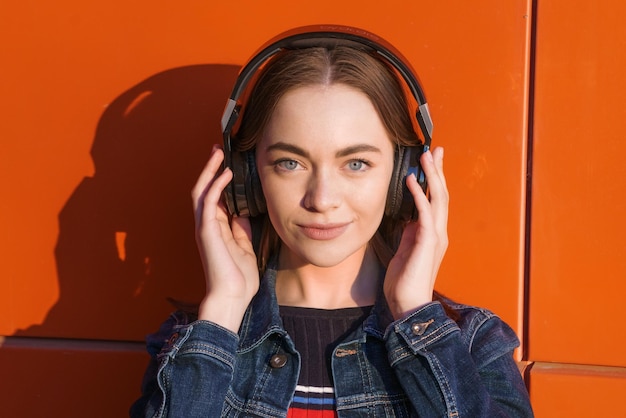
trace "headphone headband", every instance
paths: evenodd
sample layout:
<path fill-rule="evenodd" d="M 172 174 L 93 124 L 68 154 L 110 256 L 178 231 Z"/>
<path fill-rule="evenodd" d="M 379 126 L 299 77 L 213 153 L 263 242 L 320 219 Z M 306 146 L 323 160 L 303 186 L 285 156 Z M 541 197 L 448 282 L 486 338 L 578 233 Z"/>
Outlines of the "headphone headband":
<path fill-rule="evenodd" d="M 403 78 L 411 91 L 418 104 L 416 117 L 424 138 L 424 146 L 426 151 L 430 146 L 432 137 L 433 125 L 426 99 L 422 89 L 409 62 L 388 42 L 376 35 L 358 28 L 346 26 L 324 25 L 312 25 L 293 29 L 278 35 L 267 42 L 242 69 L 226 105 L 221 122 L 223 134 L 229 134 L 239 115 L 239 100 L 247 85 L 261 65 L 283 49 L 300 49 L 318 46 L 342 44 L 356 44 L 380 55 L 396 69 Z"/>

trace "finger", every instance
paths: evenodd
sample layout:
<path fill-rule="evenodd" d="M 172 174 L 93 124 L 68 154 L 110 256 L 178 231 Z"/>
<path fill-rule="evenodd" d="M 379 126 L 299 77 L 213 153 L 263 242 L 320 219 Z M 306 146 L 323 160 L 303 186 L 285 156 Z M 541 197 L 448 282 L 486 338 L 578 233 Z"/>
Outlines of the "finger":
<path fill-rule="evenodd" d="M 440 178 L 440 179 L 447 189 L 446 181 L 443 168 L 444 160 L 444 147 L 436 147 L 432 152 L 434 163 Z"/>
<path fill-rule="evenodd" d="M 448 211 L 447 201 L 442 203 L 440 198 L 430 194 L 430 199 L 426 196 L 416 179 L 414 175 L 407 177 L 407 186 L 414 196 L 415 204 L 419 214 L 416 225 L 420 230 L 413 238 L 417 245 L 423 244 L 429 242 L 436 244 L 432 246 L 421 247 L 431 249 L 433 255 L 439 254 L 439 263 L 447 247 L 448 243 L 447 233 Z M 438 269 L 438 264 L 435 268 L 435 273 L 434 278 Z"/>
<path fill-rule="evenodd" d="M 407 176 L 406 183 L 408 188 L 412 195 L 419 215 L 418 218 L 418 222 L 426 226 L 432 224 L 432 210 L 430 202 L 428 198 L 419 184 L 417 180 L 415 175 L 411 175 Z"/>
<path fill-rule="evenodd" d="M 441 190 L 446 190 L 445 178 L 443 174 L 443 149 L 439 147 L 434 150 L 423 153 L 420 159 L 420 163 L 425 174 L 428 185 L 431 192 L 437 192 Z"/>
<path fill-rule="evenodd" d="M 232 234 L 235 241 L 242 249 L 249 251 L 253 251 L 252 246 L 252 230 L 249 218 L 245 217 L 233 217 L 231 225 Z"/>
<path fill-rule="evenodd" d="M 210 157 L 198 178 L 192 190 L 192 197 L 195 210 L 198 204 L 203 200 L 205 194 L 215 178 L 216 174 L 221 168 L 224 157 L 223 151 L 218 146 L 214 146 L 211 153 Z"/>
<path fill-rule="evenodd" d="M 202 212 L 202 216 L 211 219 L 218 218 L 218 215 L 222 215 L 226 218 L 226 210 L 222 201 L 222 194 L 227 185 L 229 184 L 232 179 L 233 175 L 232 171 L 227 167 L 220 175 L 214 178 L 205 193 L 202 203 L 203 208 Z"/>
<path fill-rule="evenodd" d="M 434 215 L 439 219 L 438 224 L 441 227 L 447 224 L 447 219 L 449 200 L 449 196 L 446 182 L 443 170 L 443 148 L 438 147 L 432 152 L 424 153 L 420 161 L 426 176 L 429 187 L 430 200 L 433 212 L 437 215 Z"/>

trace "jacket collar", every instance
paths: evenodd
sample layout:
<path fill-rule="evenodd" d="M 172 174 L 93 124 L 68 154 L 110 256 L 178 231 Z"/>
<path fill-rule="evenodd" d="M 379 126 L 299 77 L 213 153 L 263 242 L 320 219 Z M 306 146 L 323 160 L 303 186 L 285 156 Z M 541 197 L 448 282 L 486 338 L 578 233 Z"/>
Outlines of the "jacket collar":
<path fill-rule="evenodd" d="M 239 350 L 243 352 L 251 350 L 270 335 L 276 333 L 282 335 L 286 334 L 282 326 L 275 289 L 276 279 L 276 268 L 274 262 L 266 268 L 265 274 L 261 277 L 259 290 L 252 300 L 244 316 L 239 332 L 240 341 L 239 346 Z"/>
<path fill-rule="evenodd" d="M 239 332 L 240 341 L 239 346 L 239 352 L 245 352 L 253 349 L 271 335 L 276 334 L 283 336 L 287 335 L 282 325 L 275 289 L 276 285 L 276 257 L 266 268 L 265 274 L 261 277 L 259 290 L 251 302 L 244 316 Z M 358 336 L 364 339 L 367 333 L 381 340 L 385 334 L 385 330 L 393 321 L 382 290 L 382 285 L 385 272 L 382 270 L 380 275 L 381 279 L 376 301 L 371 313 L 365 320 L 362 327 L 358 332 Z"/>

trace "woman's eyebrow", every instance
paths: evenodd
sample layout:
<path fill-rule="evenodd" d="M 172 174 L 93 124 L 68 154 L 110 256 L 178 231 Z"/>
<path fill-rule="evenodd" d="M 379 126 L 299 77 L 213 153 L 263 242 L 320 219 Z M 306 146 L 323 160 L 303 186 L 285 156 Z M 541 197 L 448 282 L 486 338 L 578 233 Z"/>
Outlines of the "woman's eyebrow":
<path fill-rule="evenodd" d="M 372 152 L 381 153 L 382 151 L 378 147 L 368 144 L 357 144 L 342 149 L 336 152 L 336 157 L 343 157 L 358 153 L 367 152 Z"/>
<path fill-rule="evenodd" d="M 284 151 L 292 153 L 308 158 L 309 156 L 308 152 L 302 148 L 293 144 L 289 144 L 284 142 L 278 142 L 268 146 L 266 149 L 266 152 L 277 150 Z"/>
<path fill-rule="evenodd" d="M 378 147 L 368 144 L 355 144 L 339 150 L 334 154 L 338 158 L 345 157 L 353 154 L 365 152 L 370 152 L 381 153 L 382 151 Z M 311 155 L 306 150 L 296 145 L 283 142 L 278 142 L 267 146 L 266 152 L 277 150 L 289 152 L 307 158 Z"/>

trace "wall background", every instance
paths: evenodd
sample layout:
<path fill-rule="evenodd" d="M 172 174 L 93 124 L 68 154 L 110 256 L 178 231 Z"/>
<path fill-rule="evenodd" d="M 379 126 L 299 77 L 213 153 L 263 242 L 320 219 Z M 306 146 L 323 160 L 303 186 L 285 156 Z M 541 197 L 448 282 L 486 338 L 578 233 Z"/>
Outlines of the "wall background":
<path fill-rule="evenodd" d="M 297 25 L 337 23 L 361 27 L 383 36 L 410 58 L 424 86 L 435 123 L 434 144 L 446 146 L 446 172 L 451 194 L 450 247 L 437 288 L 455 299 L 490 308 L 514 327 L 523 343 L 516 356 L 525 370 L 538 416 L 605 416 L 599 411 L 626 388 L 623 323 L 618 320 L 626 264 L 623 255 L 624 169 L 619 157 L 625 146 L 618 136 L 625 124 L 623 103 L 624 30 L 620 22 L 626 8 L 615 0 L 596 5 L 592 0 L 582 0 L 575 9 L 566 1 L 484 0 L 479 6 L 458 0 L 431 2 L 322 1 L 295 5 L 287 1 L 220 3 L 189 1 L 181 4 L 159 1 L 90 3 L 62 0 L 53 4 L 33 1 L 4 5 L 0 14 L 0 54 L 4 57 L 0 82 L 0 189 L 5 196 L 0 203 L 0 257 L 0 368 L 4 376 L 0 398 L 9 417 L 62 416 L 123 416 L 137 395 L 146 360 L 142 342 L 145 334 L 155 330 L 171 309 L 167 297 L 196 302 L 203 292 L 203 279 L 195 248 L 189 193 L 213 143 L 221 141 L 218 120 L 240 65 L 268 38 Z"/>

